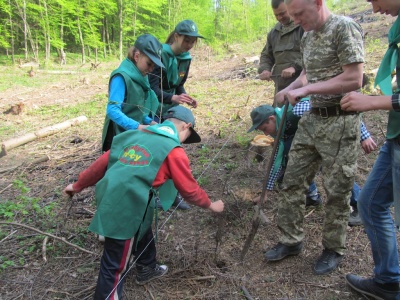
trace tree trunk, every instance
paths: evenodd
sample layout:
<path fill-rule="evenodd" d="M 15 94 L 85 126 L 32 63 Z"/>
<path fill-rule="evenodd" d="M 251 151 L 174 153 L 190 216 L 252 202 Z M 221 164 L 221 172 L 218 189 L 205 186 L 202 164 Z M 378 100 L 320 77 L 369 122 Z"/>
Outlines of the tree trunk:
<path fill-rule="evenodd" d="M 119 26 L 119 58 L 121 62 L 123 58 L 122 50 L 123 52 L 123 10 L 123 0 L 118 0 L 118 8 Z"/>
<path fill-rule="evenodd" d="M 81 52 L 82 56 L 81 63 L 84 64 L 85 64 L 85 48 L 82 32 L 80 24 L 80 20 L 78 16 L 77 21 L 78 29 L 80 44 L 81 42 Z"/>

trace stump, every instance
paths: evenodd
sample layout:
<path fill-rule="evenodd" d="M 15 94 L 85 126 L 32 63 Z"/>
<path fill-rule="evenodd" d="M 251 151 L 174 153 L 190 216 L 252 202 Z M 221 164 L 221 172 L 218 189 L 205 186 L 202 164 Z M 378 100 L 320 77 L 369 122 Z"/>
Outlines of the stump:
<path fill-rule="evenodd" d="M 268 157 L 272 149 L 272 147 L 274 140 L 271 136 L 259 135 L 257 135 L 250 143 L 247 155 L 248 167 L 250 167 L 252 162 L 255 160 L 259 163 L 262 163 L 260 167 L 263 168 L 265 167 L 266 158 Z"/>

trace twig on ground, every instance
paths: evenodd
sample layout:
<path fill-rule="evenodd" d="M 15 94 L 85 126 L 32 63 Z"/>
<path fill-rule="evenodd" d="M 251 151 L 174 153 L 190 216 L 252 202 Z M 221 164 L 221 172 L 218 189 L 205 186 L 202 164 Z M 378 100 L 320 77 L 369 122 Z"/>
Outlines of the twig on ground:
<path fill-rule="evenodd" d="M 48 233 L 46 233 L 42 231 L 27 225 L 13 222 L 4 222 L 0 221 L 0 225 L 11 225 L 23 227 L 47 236 L 51 237 L 64 243 L 70 246 L 89 254 L 98 256 L 96 255 L 99 255 L 95 253 L 80 247 L 65 240 L 65 238 L 61 238 Z"/>
<path fill-rule="evenodd" d="M 306 218 L 312 214 L 315 210 L 316 209 L 312 209 L 308 214 L 303 217 Z"/>
<path fill-rule="evenodd" d="M 16 230 L 15 230 L 12 232 L 1 240 L 0 239 L 0 243 L 1 243 L 10 237 L 15 233 L 18 231 Z"/>
<path fill-rule="evenodd" d="M 76 298 L 80 298 L 80 296 L 81 296 L 85 293 L 86 293 L 96 288 L 96 285 L 92 285 L 87 288 L 73 295 Z"/>
<path fill-rule="evenodd" d="M 42 248 L 42 257 L 45 262 L 47 262 L 46 251 L 46 247 L 48 240 L 48 236 L 46 236 L 43 241 Z"/>
<path fill-rule="evenodd" d="M 9 185 L 5 187 L 5 188 L 0 191 L 0 194 L 13 185 L 11 184 L 9 184 Z"/>
<path fill-rule="evenodd" d="M 250 300 L 253 300 L 254 299 L 250 294 L 247 289 L 243 286 L 241 288 L 242 293 L 243 291 L 243 295 L 246 299 Z"/>

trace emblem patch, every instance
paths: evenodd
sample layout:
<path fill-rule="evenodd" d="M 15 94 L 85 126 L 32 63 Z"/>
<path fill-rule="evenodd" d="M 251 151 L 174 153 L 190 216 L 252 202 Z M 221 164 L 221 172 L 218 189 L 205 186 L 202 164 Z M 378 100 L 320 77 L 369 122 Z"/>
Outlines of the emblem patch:
<path fill-rule="evenodd" d="M 144 146 L 138 144 L 134 144 L 134 145 L 125 146 L 123 150 L 121 151 L 118 159 L 120 163 L 124 164 L 124 165 L 136 167 L 148 166 L 151 162 L 153 158 L 153 157 L 150 151 Z"/>

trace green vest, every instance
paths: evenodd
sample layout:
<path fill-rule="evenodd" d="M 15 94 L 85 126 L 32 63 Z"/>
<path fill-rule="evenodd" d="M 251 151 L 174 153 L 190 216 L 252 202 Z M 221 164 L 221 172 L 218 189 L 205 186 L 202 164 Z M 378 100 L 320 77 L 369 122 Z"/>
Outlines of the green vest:
<path fill-rule="evenodd" d="M 114 76 L 118 74 L 123 76 L 126 88 L 124 102 L 122 106 L 122 112 L 128 117 L 142 124 L 145 117 L 150 116 L 154 117 L 156 111 L 157 111 L 159 104 L 157 97 L 154 92 L 150 87 L 147 76 L 144 77 L 137 68 L 129 59 L 125 59 L 118 68 L 110 74 L 110 82 Z M 107 135 L 114 136 L 126 130 L 117 124 L 116 124 L 106 116 L 104 123 L 102 135 L 102 143 L 103 147 Z"/>
<path fill-rule="evenodd" d="M 172 122 L 167 121 L 147 128 L 154 133 L 144 132 L 137 130 L 129 130 L 114 137 L 110 152 L 109 162 L 105 176 L 97 183 L 95 192 L 96 196 L 97 210 L 89 227 L 90 231 L 106 237 L 123 240 L 130 239 L 138 232 L 138 241 L 145 234 L 152 224 L 155 205 L 155 197 L 159 192 L 151 187 L 154 180 L 163 162 L 172 149 L 180 146 L 179 136 Z M 164 208 L 168 209 L 172 204 L 177 193 L 170 179 L 163 186 L 162 202 Z M 149 201 L 149 194 L 152 190 L 153 196 Z"/>
<path fill-rule="evenodd" d="M 179 55 L 176 55 L 173 53 L 169 44 L 163 44 L 163 49 L 161 57 L 163 64 L 164 64 L 169 88 L 162 88 L 166 93 L 176 94 L 176 88 L 180 85 L 188 70 L 191 60 L 191 56 L 189 52 L 185 52 Z M 157 112 L 158 114 L 162 111 L 164 115 L 171 107 L 178 105 L 174 103 L 168 104 L 161 104 Z"/>

